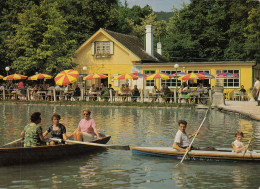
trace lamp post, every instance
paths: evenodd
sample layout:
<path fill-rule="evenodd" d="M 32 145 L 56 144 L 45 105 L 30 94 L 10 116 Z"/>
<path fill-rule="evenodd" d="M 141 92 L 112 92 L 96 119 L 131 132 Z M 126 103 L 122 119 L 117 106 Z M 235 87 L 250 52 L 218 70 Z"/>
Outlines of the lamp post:
<path fill-rule="evenodd" d="M 178 103 L 177 96 L 177 86 L 178 88 L 177 83 L 177 70 L 179 67 L 179 65 L 177 64 L 175 64 L 174 67 L 176 70 L 176 89 L 175 102 Z"/>
<path fill-rule="evenodd" d="M 84 73 L 83 76 L 84 77 L 86 75 L 87 67 L 85 66 L 82 68 Z M 84 89 L 83 98 L 84 98 L 86 91 L 86 81 L 85 79 Z"/>
<path fill-rule="evenodd" d="M 8 77 L 8 73 L 10 69 L 11 68 L 7 66 L 6 68 L 5 66 L 6 73 L 7 71 L 7 75 Z"/>

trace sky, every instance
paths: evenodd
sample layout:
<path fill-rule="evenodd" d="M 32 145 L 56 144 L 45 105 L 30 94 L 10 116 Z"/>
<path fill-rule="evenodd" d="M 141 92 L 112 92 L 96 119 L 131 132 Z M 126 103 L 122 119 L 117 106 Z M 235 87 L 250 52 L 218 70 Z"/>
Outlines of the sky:
<path fill-rule="evenodd" d="M 128 5 L 130 8 L 134 5 L 140 5 L 138 6 L 143 7 L 147 5 L 147 4 L 150 5 L 155 12 L 159 12 L 162 11 L 167 12 L 171 12 L 173 7 L 174 5 L 174 7 L 179 9 L 182 8 L 182 3 L 188 3 L 191 1 L 189 0 L 127 0 L 128 4 Z M 124 0 L 121 0 L 122 4 L 124 4 Z"/>

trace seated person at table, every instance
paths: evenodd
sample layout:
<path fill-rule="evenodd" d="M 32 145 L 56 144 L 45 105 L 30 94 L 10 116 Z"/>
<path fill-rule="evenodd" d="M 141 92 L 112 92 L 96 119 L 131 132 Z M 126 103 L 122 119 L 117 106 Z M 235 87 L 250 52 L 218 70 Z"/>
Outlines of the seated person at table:
<path fill-rule="evenodd" d="M 190 142 L 190 140 L 189 139 L 196 135 L 196 132 L 194 133 L 190 136 L 188 136 L 186 132 L 187 122 L 185 120 L 181 120 L 178 122 L 179 128 L 179 129 L 175 136 L 174 142 L 172 147 L 174 148 L 172 149 L 175 149 L 179 151 L 183 151 L 184 152 L 188 150 L 189 152 L 192 149 L 194 149 L 194 147 L 189 148 Z"/>
<path fill-rule="evenodd" d="M 101 98 L 105 100 L 103 101 L 108 101 L 109 97 L 110 97 L 110 93 L 109 90 L 105 84 L 104 84 L 102 88 L 101 94 Z"/>
<path fill-rule="evenodd" d="M 192 92 L 192 90 L 188 84 L 183 90 L 182 95 L 182 99 L 183 97 L 186 101 L 187 102 L 190 104 L 191 103 L 190 94 L 188 94 Z"/>
<path fill-rule="evenodd" d="M 157 100 L 158 96 L 158 93 L 161 91 L 158 90 L 156 85 L 154 85 L 154 87 L 152 89 L 152 93 L 153 99 L 152 97 L 152 102 L 155 102 Z"/>
<path fill-rule="evenodd" d="M 79 87 L 78 86 L 77 84 L 74 91 L 74 98 L 77 100 L 79 100 L 79 98 L 81 95 L 81 91 Z"/>
<path fill-rule="evenodd" d="M 92 100 L 95 101 L 97 100 L 97 93 L 96 95 L 97 90 L 95 86 L 95 84 L 92 84 L 91 88 L 89 89 L 89 93 L 92 97 Z"/>
<path fill-rule="evenodd" d="M 66 140 L 67 139 L 66 134 L 66 129 L 64 125 L 60 123 L 59 122 L 61 118 L 60 114 L 54 113 L 51 118 L 52 122 L 52 123 L 47 130 L 43 133 L 43 137 L 44 137 L 49 133 L 51 133 L 51 137 L 57 139 L 62 139 Z M 63 141 L 57 142 L 59 141 L 53 141 L 51 140 L 45 144 L 50 145 L 52 146 L 56 144 L 60 144 L 64 142 Z"/>
<path fill-rule="evenodd" d="M 196 91 L 200 93 L 204 93 L 204 89 L 205 90 L 202 83 L 198 84 Z"/>
<path fill-rule="evenodd" d="M 196 91 L 200 94 L 200 96 L 198 100 L 198 103 L 201 103 L 201 99 L 200 99 L 202 94 L 204 93 L 205 89 L 206 88 L 204 88 L 202 83 L 200 83 L 197 87 Z"/>
<path fill-rule="evenodd" d="M 242 93 L 246 93 L 246 90 L 245 90 L 243 85 L 241 85 L 240 93 L 241 92 Z"/>
<path fill-rule="evenodd" d="M 24 147 L 32 147 L 39 146 L 43 143 L 44 139 L 43 135 L 42 134 L 42 127 L 37 124 L 41 123 L 41 113 L 39 112 L 34 112 L 31 116 L 31 123 L 26 125 L 21 133 L 21 137 L 24 137 Z"/>
<path fill-rule="evenodd" d="M 112 87 L 112 84 L 109 84 L 108 87 L 109 92 L 111 89 L 112 91 L 112 95 L 114 96 L 115 95 L 115 91 Z"/>
<path fill-rule="evenodd" d="M 98 140 L 101 139 L 101 138 L 97 129 L 94 119 L 93 120 L 90 116 L 91 112 L 88 108 L 82 110 L 82 114 L 84 118 L 79 122 L 78 127 L 72 134 L 74 136 L 74 140 L 79 141 L 90 141 L 94 140 L 94 136 L 96 136 Z M 69 137 L 71 136 L 66 136 Z"/>
<path fill-rule="evenodd" d="M 182 84 L 179 89 L 178 92 L 178 96 L 179 102 L 180 104 L 183 98 L 183 96 L 184 90 L 183 92 L 184 88 L 184 85 Z"/>
<path fill-rule="evenodd" d="M 125 84 L 122 84 L 121 88 L 120 89 L 120 94 L 124 97 L 122 98 L 123 102 L 126 100 L 126 96 L 128 92 L 126 87 Z"/>
<path fill-rule="evenodd" d="M 237 132 L 235 135 L 235 139 L 237 139 L 233 142 L 232 143 L 233 151 L 231 152 L 241 153 L 243 152 L 244 154 L 245 149 L 248 148 L 248 145 L 243 146 L 245 145 L 241 142 L 244 136 L 243 132 Z"/>
<path fill-rule="evenodd" d="M 134 85 L 134 89 L 132 91 L 132 102 L 137 102 L 137 98 L 140 97 L 140 93 L 137 87 L 137 85 Z"/>
<path fill-rule="evenodd" d="M 166 103 L 169 103 L 171 98 L 172 94 L 171 90 L 168 88 L 168 85 L 165 86 L 164 94 L 166 98 L 165 99 Z"/>

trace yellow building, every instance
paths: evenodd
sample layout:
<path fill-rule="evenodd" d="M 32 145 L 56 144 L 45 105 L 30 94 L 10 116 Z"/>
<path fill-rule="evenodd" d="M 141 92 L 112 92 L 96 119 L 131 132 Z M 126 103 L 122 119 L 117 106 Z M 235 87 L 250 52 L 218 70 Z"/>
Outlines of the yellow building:
<path fill-rule="evenodd" d="M 232 91 L 239 89 L 243 84 L 247 91 L 252 87 L 253 81 L 253 66 L 255 66 L 255 62 L 238 61 L 212 62 L 167 62 L 166 59 L 161 56 L 161 50 L 159 45 L 156 52 L 153 52 L 153 35 L 151 26 L 146 26 L 146 43 L 141 42 L 137 37 L 123 34 L 103 29 L 100 29 L 83 44 L 79 48 L 76 52 L 75 57 L 73 61 L 78 64 L 76 69 L 83 75 L 95 73 L 99 73 L 107 75 L 108 79 L 94 80 L 91 82 L 87 82 L 88 88 L 93 83 L 99 86 L 101 82 L 107 85 L 111 83 L 113 88 L 117 89 L 127 81 L 123 80 L 114 81 L 113 78 L 121 74 L 136 72 L 148 74 L 163 72 L 171 74 L 181 71 L 188 73 L 194 72 L 196 73 L 204 71 L 214 75 L 224 72 L 229 72 L 239 75 L 239 78 L 235 79 L 215 79 L 200 81 L 206 85 L 214 86 L 219 85 L 224 86 L 226 94 L 232 95 Z M 141 78 L 136 81 L 129 81 L 131 89 L 135 83 L 137 84 L 139 89 L 145 87 L 146 90 L 150 90 L 155 84 L 159 88 L 161 88 L 162 84 L 167 84 L 171 88 L 175 88 L 181 85 L 182 81 L 179 81 L 175 78 L 165 81 L 160 80 L 146 81 Z M 189 83 L 194 87 L 198 84 Z M 178 63 L 178 68 L 173 67 Z M 82 70 L 84 66 L 86 70 Z"/>

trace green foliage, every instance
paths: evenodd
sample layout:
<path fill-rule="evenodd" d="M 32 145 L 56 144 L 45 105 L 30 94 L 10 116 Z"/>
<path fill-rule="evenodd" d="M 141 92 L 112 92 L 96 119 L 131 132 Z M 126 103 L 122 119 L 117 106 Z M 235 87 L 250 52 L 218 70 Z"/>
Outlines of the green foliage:
<path fill-rule="evenodd" d="M 170 18 L 174 16 L 174 13 L 172 12 L 166 12 L 160 11 L 162 12 L 155 12 L 156 16 L 157 16 L 157 20 L 159 21 L 163 20 L 167 22 L 168 22 Z"/>
<path fill-rule="evenodd" d="M 259 10 L 259 2 L 251 0 L 245 1 L 229 1 L 213 0 L 209 1 L 197 0 L 192 0 L 190 4 L 181 10 L 175 10 L 175 14 L 170 20 L 167 29 L 168 34 L 164 40 L 163 45 L 166 49 L 166 56 L 175 61 L 203 61 L 226 60 L 256 60 L 258 56 L 256 52 L 259 51 L 259 37 L 257 41 L 255 35 L 259 30 L 254 31 L 249 29 L 251 25 L 249 20 L 253 21 L 254 29 L 260 26 L 256 21 L 260 14 L 255 13 L 254 9 Z M 252 37 L 249 41 L 249 35 Z"/>
<path fill-rule="evenodd" d="M 74 65 L 71 60 L 76 49 L 100 28 L 104 28 L 121 33 L 135 35 L 144 40 L 145 29 L 145 25 L 149 24 L 153 25 L 154 31 L 154 44 L 161 40 L 163 54 L 172 61 L 203 61 L 226 60 L 253 60 L 260 61 L 260 5 L 259 1 L 250 0 L 232 1 L 212 0 L 208 1 L 200 0 L 191 0 L 190 4 L 186 5 L 180 10 L 173 8 L 174 12 L 170 13 L 154 13 L 150 6 L 146 6 L 142 8 L 138 6 L 128 7 L 126 2 L 121 4 L 119 0 L 24 0 L 0 0 L 0 56 L 1 60 L 0 69 L 0 74 L 5 75 L 4 67 L 11 66 L 11 73 L 14 72 L 30 75 L 39 72 L 48 73 L 53 75 L 64 69 L 72 68 Z"/>
<path fill-rule="evenodd" d="M 71 61 L 73 54 L 72 48 L 76 41 L 66 39 L 66 32 L 67 30 L 66 21 L 57 10 L 57 3 L 47 3 L 46 1 L 42 1 L 39 6 L 32 3 L 29 9 L 24 10 L 24 12 L 18 15 L 19 23 L 14 25 L 15 32 L 14 35 L 10 35 L 6 43 L 10 51 L 8 55 L 13 61 L 12 68 L 23 74 L 34 74 L 36 70 L 40 73 L 46 73 L 53 74 L 65 69 L 72 68 L 73 65 Z"/>

